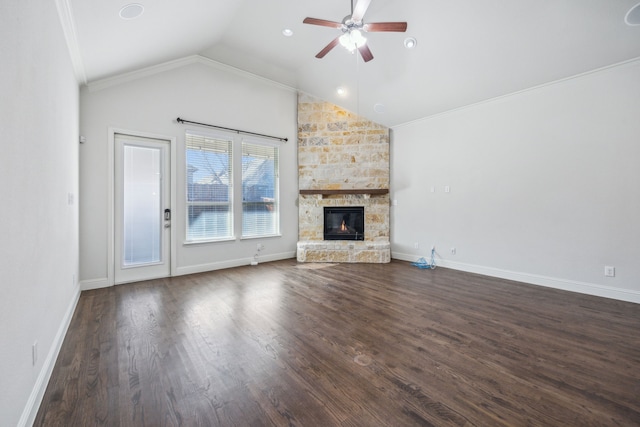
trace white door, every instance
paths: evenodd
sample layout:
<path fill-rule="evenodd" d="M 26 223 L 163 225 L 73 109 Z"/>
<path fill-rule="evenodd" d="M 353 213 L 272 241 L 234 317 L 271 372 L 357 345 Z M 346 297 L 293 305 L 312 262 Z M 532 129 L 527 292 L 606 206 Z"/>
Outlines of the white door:
<path fill-rule="evenodd" d="M 115 170 L 114 203 L 115 207 L 114 230 L 114 255 L 115 265 L 114 280 L 116 284 L 170 276 L 170 227 L 171 223 L 170 188 L 170 141 L 140 137 L 115 133 Z"/>

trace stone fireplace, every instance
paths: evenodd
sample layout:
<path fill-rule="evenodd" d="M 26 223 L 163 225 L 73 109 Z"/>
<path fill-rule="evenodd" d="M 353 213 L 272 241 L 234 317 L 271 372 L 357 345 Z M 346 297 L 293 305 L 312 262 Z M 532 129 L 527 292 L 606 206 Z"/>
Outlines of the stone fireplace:
<path fill-rule="evenodd" d="M 299 93 L 298 98 L 299 233 L 297 248 L 297 261 L 304 262 L 379 263 L 390 263 L 389 215 L 389 129 L 351 113 L 333 104 Z M 325 211 L 334 209 L 352 211 L 356 208 L 362 208 L 362 232 L 333 231 L 334 237 L 326 237 Z M 344 227 L 358 228 L 356 217 L 350 217 Z M 337 226 L 332 222 L 330 228 Z M 347 233 L 350 238 L 343 238 Z"/>

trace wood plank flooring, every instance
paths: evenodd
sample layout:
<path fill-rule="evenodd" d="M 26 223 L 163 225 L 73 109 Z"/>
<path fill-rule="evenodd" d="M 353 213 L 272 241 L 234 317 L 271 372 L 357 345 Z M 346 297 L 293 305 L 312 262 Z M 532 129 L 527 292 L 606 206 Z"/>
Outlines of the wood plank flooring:
<path fill-rule="evenodd" d="M 36 419 L 36 426 L 598 426 L 640 426 L 640 305 L 561 291 L 445 269 L 422 270 L 400 261 L 384 264 L 309 265 L 289 260 L 83 292 Z"/>

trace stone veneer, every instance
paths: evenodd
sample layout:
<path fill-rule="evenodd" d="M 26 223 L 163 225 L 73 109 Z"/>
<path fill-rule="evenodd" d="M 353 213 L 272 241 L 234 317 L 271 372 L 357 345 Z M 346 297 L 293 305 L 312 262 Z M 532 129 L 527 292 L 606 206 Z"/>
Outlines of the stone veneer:
<path fill-rule="evenodd" d="M 299 93 L 298 98 L 298 163 L 299 189 L 323 191 L 339 190 L 339 194 L 299 194 L 299 240 L 297 246 L 297 260 L 301 262 L 390 263 L 389 216 L 389 129 L 351 113 L 333 104 Z M 323 241 L 323 210 L 324 206 L 365 206 L 365 241 Z M 388 190 L 383 194 L 360 193 L 364 190 Z"/>

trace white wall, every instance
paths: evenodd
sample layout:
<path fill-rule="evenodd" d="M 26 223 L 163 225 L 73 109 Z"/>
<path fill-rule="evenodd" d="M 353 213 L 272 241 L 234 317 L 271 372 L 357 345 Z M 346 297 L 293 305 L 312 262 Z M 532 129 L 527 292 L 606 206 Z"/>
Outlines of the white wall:
<path fill-rule="evenodd" d="M 640 302 L 640 61 L 635 61 L 396 127 L 392 131 L 392 198 L 398 202 L 392 209 L 392 257 L 411 261 L 429 254 L 431 246 L 435 245 L 440 265 L 533 283 L 626 300 Z M 616 277 L 604 277 L 604 265 L 615 266 Z M 450 193 L 444 193 L 444 186 L 450 186 Z M 458 249 L 456 256 L 451 253 L 451 247 Z"/>
<path fill-rule="evenodd" d="M 2 274 L 0 304 L 0 426 L 30 425 L 37 410 L 79 293 L 77 282 L 78 256 L 78 87 L 54 2 L 28 2 L 17 0 L 3 0 L 0 6 L 0 94 L 0 128 L 2 132 L 0 162 L 0 199 L 4 203 L 0 213 L 0 223 L 3 227 L 0 243 L 0 270 Z M 38 342 L 37 362 L 32 367 L 32 344 Z"/>
<path fill-rule="evenodd" d="M 85 289 L 109 285 L 110 270 L 114 267 L 108 265 L 109 215 L 109 156 L 108 131 L 110 127 L 177 138 L 177 206 L 173 207 L 172 223 L 176 234 L 177 255 L 173 274 L 181 274 L 249 264 L 254 255 L 257 243 L 265 244 L 260 259 L 264 261 L 294 257 L 297 239 L 297 185 L 296 126 L 297 96 L 295 91 L 257 77 L 242 73 L 201 58 L 188 58 L 174 64 L 92 84 L 81 91 L 81 134 L 87 138 L 80 150 L 80 190 L 81 194 L 80 259 L 82 285 Z M 289 138 L 289 142 L 280 144 L 281 237 L 233 241 L 193 245 L 184 245 L 185 205 L 185 172 L 184 137 L 186 128 L 207 131 L 201 127 L 177 124 L 176 117 L 188 120 Z"/>

